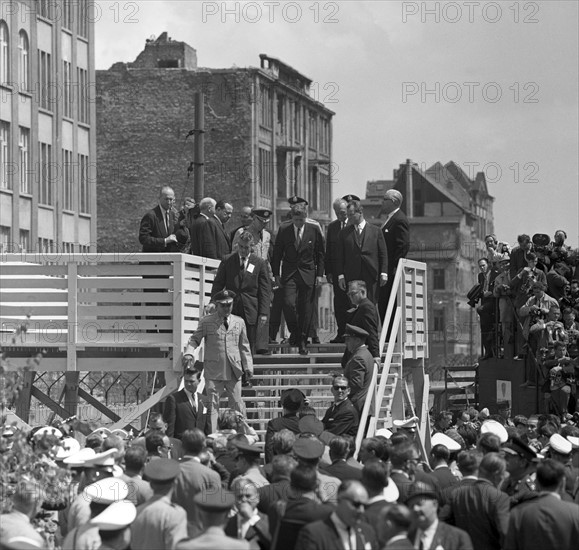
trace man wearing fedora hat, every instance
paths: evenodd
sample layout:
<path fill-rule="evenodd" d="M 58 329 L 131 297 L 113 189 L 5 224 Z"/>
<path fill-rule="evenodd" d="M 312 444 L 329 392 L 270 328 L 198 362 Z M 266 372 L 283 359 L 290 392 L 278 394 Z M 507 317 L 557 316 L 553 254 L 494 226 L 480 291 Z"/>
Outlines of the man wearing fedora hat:
<path fill-rule="evenodd" d="M 183 356 L 184 366 L 190 369 L 194 350 L 205 340 L 204 369 L 211 429 L 209 433 L 215 433 L 218 428 L 217 423 L 218 419 L 220 396 L 224 391 L 229 401 L 228 406 L 245 415 L 245 408 L 241 395 L 242 374 L 250 378 L 253 372 L 253 361 L 244 320 L 240 317 L 231 314 L 235 293 L 228 290 L 223 290 L 212 297 L 217 306 L 216 312 L 205 316 L 200 319 L 197 328 L 191 336 Z"/>

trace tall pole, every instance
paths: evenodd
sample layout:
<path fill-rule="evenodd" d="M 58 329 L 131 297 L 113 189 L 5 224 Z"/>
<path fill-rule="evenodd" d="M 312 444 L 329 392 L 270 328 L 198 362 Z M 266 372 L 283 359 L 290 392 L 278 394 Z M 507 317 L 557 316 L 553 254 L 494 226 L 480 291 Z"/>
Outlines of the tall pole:
<path fill-rule="evenodd" d="M 204 186 L 204 119 L 204 92 L 195 92 L 195 137 L 194 160 L 194 199 L 198 204 L 205 195 Z"/>

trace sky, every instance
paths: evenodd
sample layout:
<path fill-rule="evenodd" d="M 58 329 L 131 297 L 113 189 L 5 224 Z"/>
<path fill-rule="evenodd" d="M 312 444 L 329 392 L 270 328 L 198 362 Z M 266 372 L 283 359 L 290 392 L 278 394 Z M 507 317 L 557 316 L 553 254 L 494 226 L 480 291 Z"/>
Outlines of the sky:
<path fill-rule="evenodd" d="M 484 170 L 494 203 L 495 231 L 499 239 L 514 244 L 519 233 L 553 233 L 558 229 L 566 229 L 571 246 L 579 246 L 579 86 L 578 1 L 446 2 L 351 1 L 253 2 L 155 1 L 93 1 L 96 24 L 96 69 L 108 69 L 115 61 L 132 62 L 142 50 L 147 39 L 166 31 L 172 39 L 186 42 L 197 50 L 198 66 L 216 68 L 259 66 L 261 52 L 282 60 L 314 81 L 313 94 L 335 113 L 333 124 L 334 196 L 352 193 L 364 196 L 367 180 L 391 179 L 393 170 L 410 158 L 425 169 L 436 162 L 456 161 L 470 176 Z"/>

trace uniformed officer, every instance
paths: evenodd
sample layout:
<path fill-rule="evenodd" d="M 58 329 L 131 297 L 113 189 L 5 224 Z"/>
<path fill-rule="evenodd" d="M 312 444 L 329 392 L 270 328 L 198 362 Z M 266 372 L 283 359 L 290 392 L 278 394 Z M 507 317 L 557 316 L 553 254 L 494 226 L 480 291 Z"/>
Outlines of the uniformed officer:
<path fill-rule="evenodd" d="M 502 447 L 502 451 L 507 462 L 507 470 L 510 475 L 505 482 L 501 489 L 511 497 L 511 508 L 533 496 L 536 492 L 535 476 L 536 478 L 537 453 L 516 436 Z"/>
<path fill-rule="evenodd" d="M 260 456 L 262 452 L 257 446 L 239 441 L 235 444 L 238 450 L 237 461 L 237 467 L 242 477 L 248 482 L 252 483 L 258 488 L 269 484 L 268 480 L 261 473 L 259 465 L 260 463 Z"/>
<path fill-rule="evenodd" d="M 144 476 L 150 483 L 154 493 L 150 500 L 138 506 L 136 519 L 132 526 L 132 548 L 155 550 L 172 549 L 177 542 L 187 537 L 187 513 L 180 505 L 170 502 L 175 478 L 180 474 L 180 467 L 178 462 L 167 458 L 161 458 L 150 462 L 144 468 Z"/>
<path fill-rule="evenodd" d="M 202 534 L 192 539 L 186 539 L 180 542 L 175 546 L 176 550 L 205 550 L 209 548 L 235 550 L 247 550 L 251 547 L 248 542 L 244 540 L 239 540 L 225 535 L 224 527 L 228 520 L 228 516 L 231 509 L 235 503 L 234 493 L 219 489 L 217 491 L 211 490 L 201 492 L 196 495 L 193 500 L 199 509 L 200 513 L 200 517 L 205 530 Z"/>
<path fill-rule="evenodd" d="M 92 519 L 89 523 L 92 526 L 97 528 L 101 541 L 101 545 L 98 550 L 122 550 L 131 547 L 131 532 L 129 528 L 136 516 L 136 508 L 133 503 L 126 501 L 119 501 L 111 504 L 102 512 Z"/>
<path fill-rule="evenodd" d="M 550 437 L 548 447 L 550 457 L 564 466 L 566 480 L 565 491 L 566 495 L 563 495 L 563 500 L 574 501 L 579 493 L 579 469 L 573 466 L 572 461 L 572 456 L 573 446 L 570 441 L 559 434 L 554 434 Z"/>

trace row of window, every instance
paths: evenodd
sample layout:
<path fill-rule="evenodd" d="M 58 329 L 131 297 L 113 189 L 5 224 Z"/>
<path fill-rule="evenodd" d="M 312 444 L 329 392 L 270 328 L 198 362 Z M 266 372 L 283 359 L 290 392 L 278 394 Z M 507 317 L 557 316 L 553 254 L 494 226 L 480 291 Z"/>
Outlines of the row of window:
<path fill-rule="evenodd" d="M 25 229 L 19 229 L 19 241 L 17 243 L 12 240 L 11 228 L 7 226 L 0 226 L 0 253 L 4 254 L 13 253 L 38 253 L 53 254 L 58 253 L 71 254 L 75 252 L 75 248 L 74 243 L 68 242 L 62 242 L 59 247 L 53 239 L 39 237 L 37 243 L 37 249 L 32 251 L 30 240 L 30 231 Z M 76 250 L 80 253 L 88 254 L 90 251 L 90 245 L 78 245 Z"/>
<path fill-rule="evenodd" d="M 89 160 L 87 155 L 78 154 L 75 164 L 72 150 L 62 149 L 62 163 L 54 163 L 52 159 L 52 145 L 39 141 L 39 160 L 33 164 L 30 143 L 30 129 L 19 126 L 18 163 L 11 163 L 9 142 L 10 130 L 10 124 L 4 121 L 0 121 L 0 188 L 11 189 L 11 176 L 16 176 L 21 194 L 32 194 L 33 190 L 34 176 L 37 180 L 39 192 L 38 199 L 40 204 L 49 205 L 54 205 L 55 195 L 54 189 L 56 182 L 61 181 L 63 186 L 63 210 L 76 210 L 74 189 L 78 188 L 78 210 L 83 213 L 90 213 Z"/>
<path fill-rule="evenodd" d="M 89 22 L 96 20 L 97 15 L 94 11 L 99 9 L 97 4 L 83 0 L 62 0 L 58 1 L 52 0 L 37 0 L 37 14 L 42 17 L 50 21 L 61 20 L 62 27 L 73 32 L 76 23 L 76 32 L 80 37 L 88 38 Z M 75 4 L 77 8 L 75 13 L 74 8 Z"/>
<path fill-rule="evenodd" d="M 63 60 L 61 83 L 53 82 L 52 54 L 38 49 L 38 76 L 35 90 L 41 108 L 53 111 L 56 104 L 62 97 L 63 105 L 63 116 L 70 118 L 75 117 L 74 104 L 76 99 L 77 110 L 76 115 L 79 121 L 86 124 L 90 124 L 89 85 L 88 70 L 77 67 L 76 82 L 74 82 L 72 65 L 69 61 Z M 11 78 L 10 61 L 10 48 L 8 32 L 8 28 L 5 22 L 0 19 L 0 85 L 17 86 L 18 91 L 31 92 L 32 82 L 30 76 L 30 55 L 28 35 L 23 29 L 19 33 L 19 39 L 18 74 L 14 82 Z"/>

